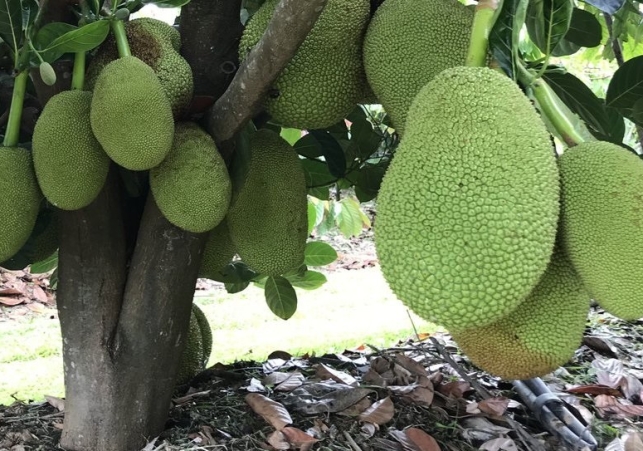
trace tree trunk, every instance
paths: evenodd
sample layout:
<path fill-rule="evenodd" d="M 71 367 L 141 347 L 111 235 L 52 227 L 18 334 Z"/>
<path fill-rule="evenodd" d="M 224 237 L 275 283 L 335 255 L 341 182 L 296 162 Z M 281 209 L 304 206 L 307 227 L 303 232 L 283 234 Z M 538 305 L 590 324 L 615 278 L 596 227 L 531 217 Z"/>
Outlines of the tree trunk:
<path fill-rule="evenodd" d="M 190 310 L 205 234 L 191 234 L 175 227 L 165 220 L 149 194 L 132 257 L 128 263 L 126 214 L 133 214 L 123 208 L 119 177 L 116 171 L 112 171 L 105 188 L 97 200 L 82 210 L 62 213 L 62 230 L 59 257 L 59 287 L 57 300 L 63 338 L 63 353 L 66 391 L 64 427 L 60 445 L 68 451 L 138 451 L 147 440 L 156 436 L 163 430 L 170 405 L 179 358 L 183 350 L 189 322 Z"/>

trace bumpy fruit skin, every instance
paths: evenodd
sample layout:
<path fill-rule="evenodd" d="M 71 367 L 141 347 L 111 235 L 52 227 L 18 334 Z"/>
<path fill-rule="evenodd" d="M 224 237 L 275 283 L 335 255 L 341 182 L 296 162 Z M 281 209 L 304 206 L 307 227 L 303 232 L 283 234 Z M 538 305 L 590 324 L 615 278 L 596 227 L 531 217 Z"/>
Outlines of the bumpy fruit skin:
<path fill-rule="evenodd" d="M 168 24 L 159 20 L 150 18 L 139 18 L 125 23 L 125 28 L 132 55 L 140 59 L 154 70 L 170 102 L 175 119 L 181 117 L 188 108 L 193 96 L 193 75 L 190 67 L 186 60 L 178 53 L 181 44 L 179 32 Z M 111 34 L 100 47 L 91 61 L 88 68 L 86 78 L 86 88 L 92 90 L 96 80 L 105 66 L 118 58 L 118 52 L 114 38 Z"/>
<path fill-rule="evenodd" d="M 198 322 L 200 334 L 202 339 L 202 352 L 201 369 L 205 369 L 209 360 L 212 349 L 212 340 L 213 342 L 212 330 L 206 317 L 202 310 L 195 304 L 193 304 L 192 313 Z"/>
<path fill-rule="evenodd" d="M 151 68 L 136 57 L 128 56 L 114 61 L 105 66 L 98 78 L 93 93 L 90 115 L 91 127 L 98 141 L 112 160 L 125 168 L 137 171 L 150 169 L 161 163 L 169 152 L 172 145 L 174 132 L 174 123 L 170 104 L 157 76 Z"/>
<path fill-rule="evenodd" d="M 215 280 L 219 277 L 219 273 L 232 259 L 237 252 L 232 242 L 227 224 L 227 220 L 224 219 L 221 223 L 214 228 L 209 234 L 203 253 L 201 265 L 199 272 L 199 277 Z"/>
<path fill-rule="evenodd" d="M 211 353 L 212 341 L 212 333 L 207 319 L 199 307 L 194 304 L 192 306 L 187 342 L 179 363 L 179 369 L 176 384 L 180 385 L 188 383 L 192 378 L 205 369 Z"/>
<path fill-rule="evenodd" d="M 42 192 L 50 203 L 59 208 L 66 210 L 77 210 L 90 204 L 96 197 L 104 185 L 111 161 L 93 134 L 90 122 L 90 109 L 93 95 L 87 91 L 64 91 L 52 97 L 45 106 L 35 126 L 32 143 L 32 153 L 36 175 Z"/>
<path fill-rule="evenodd" d="M 17 147 L 0 147 L 0 261 L 7 260 L 17 253 L 26 242 L 31 234 L 37 218 L 42 195 L 37 183 L 30 152 L 25 149 Z"/>
<path fill-rule="evenodd" d="M 562 184 L 561 232 L 564 246 L 573 264 L 589 291 L 600 306 L 613 315 L 626 320 L 632 320 L 643 317 L 643 286 L 639 277 L 643 270 L 643 236 L 640 232 L 643 222 L 643 162 L 634 154 L 614 144 L 606 142 L 587 142 L 566 150 L 559 159 Z"/>
<path fill-rule="evenodd" d="M 305 129 L 325 128 L 336 123 L 347 116 L 361 98 L 365 77 L 361 55 L 364 31 L 370 16 L 370 0 L 329 0 L 313 28 L 302 44 L 293 58 L 273 86 L 276 96 L 267 98 L 266 108 L 276 122 L 284 126 Z M 272 16 L 278 0 L 267 0 L 248 22 L 240 43 L 239 56 L 242 61 L 251 49 L 261 38 Z"/>
<path fill-rule="evenodd" d="M 454 340 L 474 364 L 493 375 L 506 379 L 526 379 L 543 376 L 569 361 L 581 343 L 588 313 L 590 297 L 568 258 L 557 248 L 545 273 L 535 288 L 515 310 L 496 322 L 484 327 L 474 327 L 452 333 Z"/>
<path fill-rule="evenodd" d="M 439 73 L 448 68 L 464 65 L 469 45 L 469 40 L 474 14 L 472 10 L 456 0 L 386 0 L 377 10 L 368 27 L 364 42 L 363 57 L 366 75 L 376 97 L 382 104 L 398 134 L 403 135 L 408 110 L 414 98 L 423 86 Z"/>
<path fill-rule="evenodd" d="M 400 300 L 422 317 L 452 330 L 489 324 L 512 311 L 533 288 L 545 270 L 553 249 L 559 210 L 559 179 L 554 150 L 544 125 L 529 101 L 511 80 L 498 72 L 485 68 L 461 67 L 443 71 L 420 91 L 409 111 L 406 132 L 386 173 L 378 197 L 378 213 L 375 225 L 375 243 L 384 277 Z"/>
<path fill-rule="evenodd" d="M 195 123 L 185 122 L 176 124 L 172 149 L 163 162 L 151 170 L 149 174 L 151 191 L 159 208 L 168 221 L 185 230 L 196 233 L 206 232 L 216 227 L 226 215 L 230 203 L 232 187 L 225 163 L 220 155 L 212 138 Z"/>
<path fill-rule="evenodd" d="M 41 208 L 31 234 L 26 242 L 16 254 L 12 258 L 0 263 L 1 267 L 11 270 L 21 270 L 34 263 L 40 262 L 49 257 L 58 249 L 59 244 L 57 215 L 55 210 L 47 208 Z"/>
<path fill-rule="evenodd" d="M 276 276 L 298 267 L 303 263 L 305 246 L 307 237 L 307 192 L 304 172 L 298 156 L 293 147 L 277 134 L 266 129 L 261 129 L 253 135 L 250 145 L 251 156 L 245 182 L 233 199 L 226 219 L 233 244 L 242 260 L 252 269 L 262 274 Z"/>

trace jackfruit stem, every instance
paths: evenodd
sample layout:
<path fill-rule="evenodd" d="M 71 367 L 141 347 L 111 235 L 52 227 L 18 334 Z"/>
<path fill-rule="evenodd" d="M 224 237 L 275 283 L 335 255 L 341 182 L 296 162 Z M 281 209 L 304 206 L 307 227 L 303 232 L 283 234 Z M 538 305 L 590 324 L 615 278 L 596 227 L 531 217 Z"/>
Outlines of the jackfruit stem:
<path fill-rule="evenodd" d="M 5 147 L 13 147 L 18 145 L 19 141 L 20 128 L 22 115 L 24 98 L 26 91 L 27 82 L 29 77 L 29 72 L 26 70 L 18 73 L 15 79 L 13 90 L 9 116 L 3 143 Z"/>
<path fill-rule="evenodd" d="M 472 27 L 468 52 L 465 65 L 471 67 L 482 67 L 486 66 L 489 36 L 495 21 L 495 13 L 498 6 L 498 0 L 481 0 L 477 5 Z"/>
<path fill-rule="evenodd" d="M 72 82 L 71 86 L 72 90 L 83 90 L 84 85 L 85 71 L 86 54 L 83 50 L 75 53 L 74 64 L 73 69 Z"/>
<path fill-rule="evenodd" d="M 111 24 L 115 39 L 119 55 L 121 57 L 132 56 L 128 41 L 123 21 L 117 19 L 113 19 Z"/>

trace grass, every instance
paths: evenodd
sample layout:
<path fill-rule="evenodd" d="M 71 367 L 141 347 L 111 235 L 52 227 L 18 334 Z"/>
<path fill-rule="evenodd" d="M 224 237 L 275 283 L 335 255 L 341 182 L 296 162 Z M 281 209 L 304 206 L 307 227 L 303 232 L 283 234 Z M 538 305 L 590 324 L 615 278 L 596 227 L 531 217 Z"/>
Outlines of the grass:
<path fill-rule="evenodd" d="M 337 352 L 366 343 L 381 347 L 389 346 L 400 340 L 414 335 L 407 309 L 391 294 L 377 267 L 355 271 L 339 271 L 328 274 L 328 283 L 318 290 L 310 291 L 298 290 L 299 303 L 297 313 L 286 322 L 270 313 L 260 289 L 251 287 L 239 294 L 229 295 L 223 290 L 209 291 L 206 296 L 198 291 L 195 300 L 205 313 L 213 330 L 214 343 L 210 363 L 252 359 L 262 361 L 268 354 L 277 349 L 287 351 L 293 354 Z M 43 315 L 0 323 L 0 404 L 10 404 L 16 398 L 22 400 L 42 400 L 45 395 L 64 396 L 60 330 L 57 319 L 51 315 Z M 436 328 L 412 315 L 419 332 L 432 332 Z"/>

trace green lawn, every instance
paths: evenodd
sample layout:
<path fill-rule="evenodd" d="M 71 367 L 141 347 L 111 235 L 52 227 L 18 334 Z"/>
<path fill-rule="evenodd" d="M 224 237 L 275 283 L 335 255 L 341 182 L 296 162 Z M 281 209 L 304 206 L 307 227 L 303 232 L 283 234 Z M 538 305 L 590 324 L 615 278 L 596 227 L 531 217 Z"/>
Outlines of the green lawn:
<path fill-rule="evenodd" d="M 311 352 L 322 354 L 329 351 L 339 351 L 365 343 L 383 347 L 394 344 L 398 339 L 413 336 L 413 329 L 406 308 L 391 294 L 377 267 L 356 271 L 342 271 L 330 273 L 326 285 L 315 291 L 298 290 L 299 305 L 297 313 L 286 322 L 272 314 L 266 305 L 260 288 L 251 287 L 237 295 L 229 295 L 222 289 L 204 296 L 198 291 L 196 301 L 206 314 L 213 330 L 214 342 L 210 363 L 248 359 L 263 360 L 270 352 L 279 349 L 288 351 L 295 355 Z M 41 400 L 46 395 L 63 396 L 63 385 L 60 332 L 57 319 L 50 319 L 48 314 L 0 323 L 0 405 L 13 402 L 12 395 L 21 400 Z M 434 331 L 434 326 L 413 316 L 413 320 L 421 333 Z"/>

